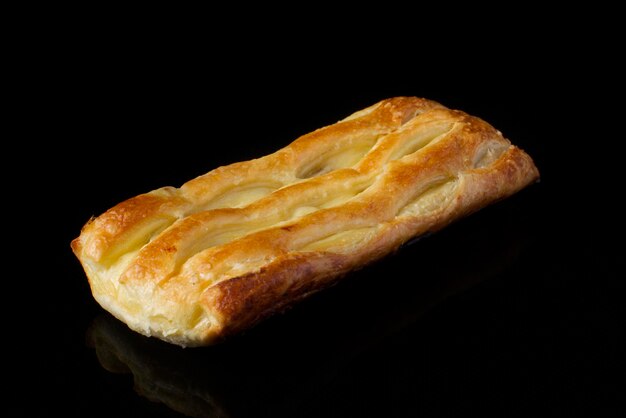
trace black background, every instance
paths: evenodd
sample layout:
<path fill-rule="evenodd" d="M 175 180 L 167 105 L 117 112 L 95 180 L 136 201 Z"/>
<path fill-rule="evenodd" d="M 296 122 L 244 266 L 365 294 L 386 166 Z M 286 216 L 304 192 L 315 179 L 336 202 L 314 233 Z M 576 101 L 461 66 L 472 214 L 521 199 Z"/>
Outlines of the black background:
<path fill-rule="evenodd" d="M 442 57 L 424 49 L 424 40 L 395 52 L 370 44 L 368 52 L 345 48 L 270 51 L 271 38 L 242 50 L 213 41 L 202 45 L 147 36 L 112 41 L 105 35 L 48 44 L 26 79 L 35 89 L 25 97 L 38 116 L 27 120 L 21 139 L 24 164 L 14 177 L 28 177 L 15 204 L 28 220 L 17 222 L 19 252 L 28 254 L 23 261 L 13 252 L 5 261 L 19 264 L 20 273 L 7 278 L 21 289 L 7 295 L 13 316 L 5 341 L 13 354 L 6 359 L 10 380 L 9 414 L 19 416 L 180 416 L 287 417 L 532 415 L 567 416 L 579 413 L 596 416 L 623 416 L 625 387 L 624 268 L 619 220 L 622 210 L 615 200 L 617 170 L 610 162 L 613 140 L 597 127 L 611 123 L 595 93 L 607 89 L 604 79 L 572 71 L 581 57 L 551 43 L 556 55 L 548 61 L 534 57 L 535 45 L 511 44 L 510 51 L 461 38 Z M 381 99 L 398 95 L 426 97 L 488 120 L 533 157 L 542 174 L 541 182 L 440 232 L 403 248 L 399 253 L 349 276 L 344 282 L 220 346 L 185 350 L 133 334 L 106 314 L 92 299 L 84 273 L 68 247 L 90 216 L 97 215 L 122 200 L 165 185 L 177 185 L 220 165 L 265 155 L 309 131 L 334 122 Z"/>

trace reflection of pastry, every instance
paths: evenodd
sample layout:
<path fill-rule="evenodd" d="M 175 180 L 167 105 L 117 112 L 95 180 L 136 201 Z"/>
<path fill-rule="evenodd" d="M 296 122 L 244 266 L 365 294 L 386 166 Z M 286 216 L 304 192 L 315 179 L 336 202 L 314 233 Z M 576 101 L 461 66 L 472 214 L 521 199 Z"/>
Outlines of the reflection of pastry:
<path fill-rule="evenodd" d="M 336 390 L 337 379 L 351 378 L 351 370 L 376 367 L 371 364 L 373 352 L 377 361 L 385 361 L 379 352 L 388 353 L 396 341 L 417 340 L 429 345 L 423 333 L 428 324 L 436 323 L 449 312 L 459 312 L 459 300 L 442 301 L 462 293 L 484 281 L 500 276 L 507 282 L 515 264 L 525 252 L 527 225 L 515 222 L 495 222 L 491 216 L 487 222 L 471 221 L 453 228 L 446 233 L 415 244 L 410 248 L 373 266 L 362 274 L 358 280 L 348 280 L 341 285 L 310 299 L 291 313 L 221 345 L 195 350 L 179 350 L 175 347 L 130 331 L 125 325 L 105 313 L 95 318 L 88 330 L 88 342 L 95 347 L 101 366 L 113 372 L 132 373 L 137 394 L 154 401 L 158 401 L 179 412 L 196 417 L 271 415 L 275 417 L 295 417 L 315 407 L 321 417 L 327 415 L 320 404 Z M 397 286 L 381 288 L 377 284 L 384 276 L 399 274 Z M 409 371 L 424 360 L 412 356 L 398 360 Z M 358 382 L 350 380 L 354 393 L 363 390 L 362 385 L 373 385 L 371 381 Z M 423 266 L 419 274 L 404 268 L 407 264 Z M 419 319 L 435 305 L 440 308 L 424 318 Z M 343 301 L 350 298 L 350 309 L 346 310 Z M 376 314 L 372 315 L 372 304 L 376 305 Z M 451 257 L 456 263 L 445 263 Z"/>
<path fill-rule="evenodd" d="M 177 188 L 163 188 L 125 201 L 88 223 L 71 246 L 85 268 L 96 301 L 136 331 L 182 345 L 204 345 L 248 327 L 271 314 L 335 282 L 337 278 L 391 252 L 411 238 L 441 228 L 456 219 L 517 191 L 538 178 L 538 172 L 529 156 L 503 138 L 501 134 L 485 122 L 461 112 L 449 110 L 433 102 L 414 98 L 393 98 L 364 109 L 331 126 L 314 131 L 267 157 L 218 168 Z"/>
<path fill-rule="evenodd" d="M 190 383 L 190 378 L 185 374 L 190 372 L 183 368 L 172 369 L 173 365 L 160 364 L 168 356 L 157 347 L 151 347 L 144 341 L 139 340 L 137 334 L 131 335 L 124 334 L 129 330 L 120 328 L 120 323 L 107 316 L 102 315 L 94 320 L 89 329 L 87 337 L 89 345 L 95 347 L 98 359 L 103 368 L 113 373 L 131 373 L 134 377 L 134 386 L 137 393 L 152 401 L 163 403 L 172 409 L 194 417 L 203 417 L 220 418 L 229 416 L 223 408 L 203 386 L 196 383 Z M 152 348 L 154 352 L 148 352 Z"/>

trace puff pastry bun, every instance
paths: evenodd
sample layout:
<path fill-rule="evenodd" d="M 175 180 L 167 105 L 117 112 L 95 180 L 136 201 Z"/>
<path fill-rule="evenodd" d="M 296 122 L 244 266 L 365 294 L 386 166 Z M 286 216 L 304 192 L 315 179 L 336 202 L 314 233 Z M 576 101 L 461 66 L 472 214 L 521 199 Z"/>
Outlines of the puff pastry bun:
<path fill-rule="evenodd" d="M 401 97 L 388 99 L 353 114 L 339 122 L 303 136 L 281 150 L 262 158 L 220 167 L 177 188 L 166 187 L 126 200 L 86 224 L 71 247 L 85 269 L 95 299 L 106 309 L 137 332 L 183 346 L 208 345 L 248 327 L 303 298 L 336 282 L 340 277 L 391 252 L 410 239 L 440 229 L 455 220 L 514 193 L 538 179 L 539 173 L 529 156 L 506 140 L 499 131 L 480 119 L 425 99 Z"/>

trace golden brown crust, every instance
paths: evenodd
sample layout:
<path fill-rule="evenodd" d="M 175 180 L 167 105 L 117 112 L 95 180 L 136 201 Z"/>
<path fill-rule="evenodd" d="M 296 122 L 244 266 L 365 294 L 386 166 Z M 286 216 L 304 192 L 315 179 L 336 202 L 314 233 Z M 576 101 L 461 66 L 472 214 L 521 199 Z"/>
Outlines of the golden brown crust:
<path fill-rule="evenodd" d="M 435 230 L 490 203 L 513 194 L 538 178 L 538 172 L 528 154 L 513 146 L 485 121 L 417 97 L 386 99 L 335 124 L 307 134 L 275 153 L 256 160 L 220 167 L 183 185 L 180 189 L 164 188 L 123 202 L 86 225 L 71 247 L 85 267 L 95 298 L 108 310 L 139 332 L 182 345 L 204 345 L 241 330 L 316 291 L 335 283 L 338 277 L 389 253 L 411 238 Z"/>

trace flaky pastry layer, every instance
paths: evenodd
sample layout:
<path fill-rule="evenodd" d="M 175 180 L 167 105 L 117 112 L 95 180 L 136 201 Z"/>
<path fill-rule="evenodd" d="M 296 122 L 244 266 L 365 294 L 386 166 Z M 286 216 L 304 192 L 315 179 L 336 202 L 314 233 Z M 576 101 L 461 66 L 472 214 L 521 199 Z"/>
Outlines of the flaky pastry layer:
<path fill-rule="evenodd" d="M 501 133 L 482 120 L 425 99 L 401 97 L 381 101 L 338 122 L 301 137 L 283 149 L 262 158 L 220 167 L 184 184 L 181 188 L 166 187 L 126 200 L 86 224 L 79 237 L 72 242 L 72 248 L 85 269 L 94 297 L 104 308 L 138 332 L 184 346 L 206 345 L 238 332 L 305 297 L 336 282 L 338 278 L 389 253 L 411 238 L 440 229 L 455 220 L 512 194 L 538 179 L 539 174 L 530 157 L 503 137 Z"/>

